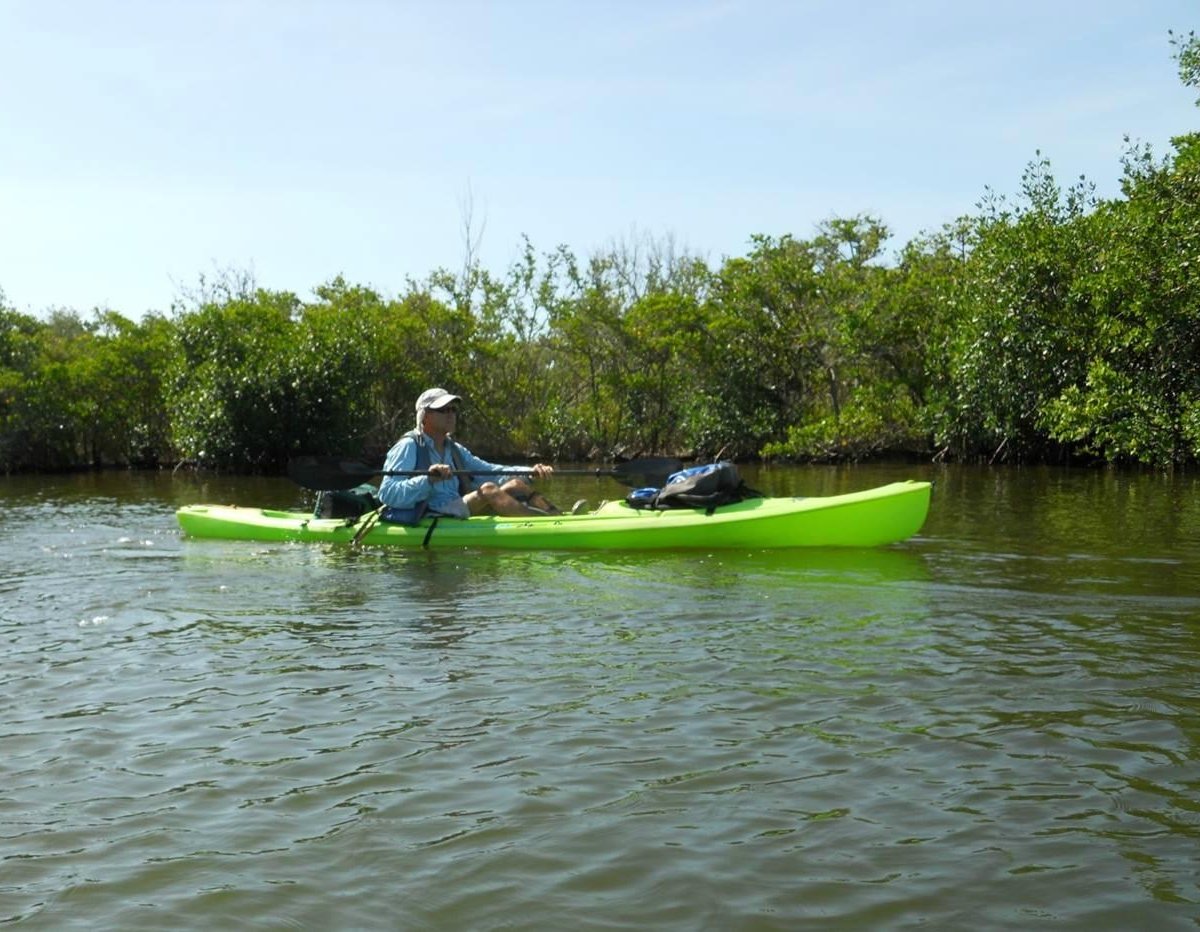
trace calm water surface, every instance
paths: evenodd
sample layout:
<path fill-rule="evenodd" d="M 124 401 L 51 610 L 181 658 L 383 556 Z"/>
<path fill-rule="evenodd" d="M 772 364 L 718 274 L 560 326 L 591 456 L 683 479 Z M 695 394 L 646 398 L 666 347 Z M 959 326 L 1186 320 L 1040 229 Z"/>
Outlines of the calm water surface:
<path fill-rule="evenodd" d="M 768 929 L 959 928 L 1195 929 L 1200 923 L 1200 490 L 1198 479 L 1081 471 L 878 468 L 747 471 L 752 484 L 778 494 L 825 494 L 910 476 L 937 480 L 930 519 L 918 539 L 879 551 L 591 555 L 391 552 L 180 539 L 172 509 L 188 502 L 296 505 L 303 500 L 286 481 L 132 474 L 0 479 L 0 922 L 31 929 Z M 558 479 L 552 489 L 559 500 L 621 494 L 614 484 Z"/>

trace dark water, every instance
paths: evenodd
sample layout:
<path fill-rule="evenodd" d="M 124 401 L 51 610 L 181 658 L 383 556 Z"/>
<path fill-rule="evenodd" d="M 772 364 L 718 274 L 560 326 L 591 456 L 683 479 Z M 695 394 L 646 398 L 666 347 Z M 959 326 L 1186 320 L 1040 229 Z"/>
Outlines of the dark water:
<path fill-rule="evenodd" d="M 880 551 L 597 555 L 377 552 L 306 546 L 180 540 L 171 510 L 199 500 L 287 506 L 300 500 L 286 481 L 130 475 L 0 479 L 0 922 L 34 929 L 766 929 L 961 928 L 1194 929 L 1200 922 L 1200 486 L 1195 478 L 1032 470 L 912 468 L 765 471 L 748 477 L 767 492 L 820 495 L 910 476 L 937 479 L 930 519 L 920 538 Z M 553 491 L 560 500 L 620 494 L 611 484 L 559 480 Z"/>

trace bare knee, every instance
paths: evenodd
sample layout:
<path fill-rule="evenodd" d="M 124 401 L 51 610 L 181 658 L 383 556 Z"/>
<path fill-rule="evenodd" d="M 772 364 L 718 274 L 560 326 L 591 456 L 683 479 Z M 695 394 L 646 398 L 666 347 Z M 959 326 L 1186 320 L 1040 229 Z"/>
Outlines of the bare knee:
<path fill-rule="evenodd" d="M 469 505 L 473 513 L 493 513 L 497 511 L 499 506 L 506 497 L 498 484 L 489 481 L 483 483 L 469 497 L 474 501 Z"/>
<path fill-rule="evenodd" d="M 505 482 L 502 488 L 507 493 L 520 500 L 528 497 L 532 492 L 532 487 L 524 480 L 520 478 L 513 478 Z"/>

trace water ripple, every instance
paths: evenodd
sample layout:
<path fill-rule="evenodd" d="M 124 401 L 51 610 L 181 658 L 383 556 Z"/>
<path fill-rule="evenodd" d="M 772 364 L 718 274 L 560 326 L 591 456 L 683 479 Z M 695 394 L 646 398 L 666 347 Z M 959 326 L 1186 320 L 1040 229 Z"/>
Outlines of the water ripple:
<path fill-rule="evenodd" d="M 1009 544 L 933 534 L 907 548 L 864 554 L 583 555 L 359 552 L 334 548 L 179 541 L 162 507 L 129 510 L 102 495 L 74 505 L 72 524 L 39 532 L 35 547 L 5 537 L 0 630 L 8 686 L 0 700 L 0 917 L 24 928 L 494 928 L 729 929 L 983 927 L 1185 928 L 1200 911 L 1198 868 L 1197 589 L 1182 553 L 1107 556 L 1096 539 L 1034 553 Z M 57 513 L 51 500 L 20 503 L 27 521 Z"/>

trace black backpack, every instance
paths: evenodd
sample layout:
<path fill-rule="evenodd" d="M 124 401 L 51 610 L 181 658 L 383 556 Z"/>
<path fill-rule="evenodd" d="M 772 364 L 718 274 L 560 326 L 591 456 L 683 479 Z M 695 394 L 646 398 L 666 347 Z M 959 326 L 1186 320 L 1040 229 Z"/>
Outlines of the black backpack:
<path fill-rule="evenodd" d="M 381 503 L 376 496 L 377 488 L 369 484 L 363 484 L 347 490 L 319 491 L 314 509 L 314 518 L 357 518 L 380 507 Z"/>
<path fill-rule="evenodd" d="M 684 469 L 668 476 L 666 484 L 660 488 L 644 488 L 633 490 L 625 499 L 632 507 L 645 509 L 704 508 L 711 512 L 719 506 L 752 498 L 764 497 L 760 493 L 746 486 L 733 463 L 719 462 Z"/>

